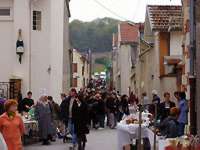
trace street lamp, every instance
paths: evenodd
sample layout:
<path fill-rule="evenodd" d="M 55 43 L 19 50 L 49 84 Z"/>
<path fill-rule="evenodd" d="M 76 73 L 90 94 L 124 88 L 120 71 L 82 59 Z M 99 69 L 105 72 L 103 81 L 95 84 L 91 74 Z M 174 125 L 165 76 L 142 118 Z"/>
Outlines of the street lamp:
<path fill-rule="evenodd" d="M 18 34 L 18 39 L 16 43 L 16 52 L 18 56 L 19 54 L 19 61 L 21 65 L 22 57 L 23 53 L 24 55 L 24 43 L 22 39 L 22 31 L 23 30 L 19 29 Z"/>

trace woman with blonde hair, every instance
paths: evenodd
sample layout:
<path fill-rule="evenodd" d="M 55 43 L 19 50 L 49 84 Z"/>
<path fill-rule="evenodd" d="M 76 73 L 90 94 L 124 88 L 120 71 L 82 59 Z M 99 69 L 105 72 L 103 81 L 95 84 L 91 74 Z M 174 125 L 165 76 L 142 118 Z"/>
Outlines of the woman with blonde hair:
<path fill-rule="evenodd" d="M 5 113 L 4 114 L 0 116 L 0 131 L 2 134 L 4 138 L 8 148 L 8 150 L 21 150 L 23 149 L 21 137 L 23 136 L 24 132 L 24 126 L 23 122 L 21 118 L 17 113 L 18 104 L 16 100 L 10 99 L 11 100 L 7 100 L 4 105 L 5 109 Z"/>

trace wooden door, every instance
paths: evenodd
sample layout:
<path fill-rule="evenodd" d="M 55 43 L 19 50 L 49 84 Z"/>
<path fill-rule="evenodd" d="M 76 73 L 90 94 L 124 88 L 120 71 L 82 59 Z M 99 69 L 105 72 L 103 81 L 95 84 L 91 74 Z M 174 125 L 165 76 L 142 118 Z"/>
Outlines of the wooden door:
<path fill-rule="evenodd" d="M 10 98 L 15 99 L 17 99 L 19 95 L 20 93 L 21 95 L 21 79 L 10 79 Z"/>

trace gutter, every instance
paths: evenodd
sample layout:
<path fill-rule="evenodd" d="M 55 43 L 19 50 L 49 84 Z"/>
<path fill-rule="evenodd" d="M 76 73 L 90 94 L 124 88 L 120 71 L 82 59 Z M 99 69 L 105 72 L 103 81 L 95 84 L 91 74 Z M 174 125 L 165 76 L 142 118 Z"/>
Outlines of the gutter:
<path fill-rule="evenodd" d="M 31 40 L 32 34 L 32 6 L 31 8 L 32 1 L 30 0 L 29 3 L 30 11 L 30 15 L 29 13 L 30 17 L 30 22 L 29 27 L 30 25 L 29 29 L 30 27 L 29 32 L 29 37 L 30 35 L 29 40 L 29 89 L 31 92 L 32 88 L 32 84 L 31 80 L 32 76 L 31 73 L 32 75 L 32 62 L 31 58 L 32 52 L 32 47 L 31 46 L 32 42 L 31 44 L 32 38 Z"/>

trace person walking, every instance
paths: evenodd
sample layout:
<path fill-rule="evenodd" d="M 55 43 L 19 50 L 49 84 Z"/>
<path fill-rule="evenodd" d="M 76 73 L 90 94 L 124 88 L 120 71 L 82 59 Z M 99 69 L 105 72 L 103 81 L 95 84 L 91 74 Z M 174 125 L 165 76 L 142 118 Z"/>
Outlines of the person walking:
<path fill-rule="evenodd" d="M 87 127 L 88 121 L 88 110 L 87 105 L 84 101 L 84 99 L 80 94 L 75 100 L 72 110 L 72 120 L 74 124 L 74 131 L 77 137 L 78 146 L 78 150 L 85 150 L 86 143 L 87 141 L 86 134 L 89 134 L 89 128 Z"/>
<path fill-rule="evenodd" d="M 116 119 L 116 115 L 118 110 L 116 101 L 115 96 L 116 95 L 112 94 L 111 95 L 107 100 L 107 105 L 106 103 L 109 115 L 109 125 L 111 129 L 114 129 L 116 125 L 117 121 Z"/>
<path fill-rule="evenodd" d="M 11 100 L 7 100 L 4 105 L 5 109 L 5 113 L 4 114 L 0 116 L 0 131 L 2 134 L 4 138 L 8 148 L 8 150 L 22 150 L 23 148 L 21 137 L 23 136 L 24 132 L 24 126 L 23 122 L 21 118 L 17 113 L 18 104 L 16 100 L 15 100 L 9 99 Z"/>
<path fill-rule="evenodd" d="M 179 92 L 179 96 L 177 96 L 178 103 L 178 107 L 180 111 L 180 114 L 178 118 L 179 126 L 179 136 L 183 136 L 184 135 L 185 127 L 185 126 L 188 122 L 188 115 L 189 109 L 188 104 L 186 100 L 186 96 L 185 92 Z"/>
<path fill-rule="evenodd" d="M 96 113 L 99 125 L 99 129 L 104 129 L 105 125 L 105 104 L 101 97 L 101 96 L 98 92 L 95 96 L 95 101 L 97 102 L 97 106 L 96 107 L 97 111 L 96 112 L 98 113 Z"/>
<path fill-rule="evenodd" d="M 128 97 L 127 95 L 123 95 L 121 98 L 120 104 L 122 108 L 123 115 L 129 115 L 130 114 L 129 110 Z"/>
<path fill-rule="evenodd" d="M 72 118 L 72 109 L 75 104 L 76 101 L 75 100 L 77 97 L 77 93 L 76 89 L 72 88 L 74 89 L 71 89 L 69 96 L 64 100 L 62 102 L 60 107 L 61 111 L 61 118 L 65 124 L 66 128 L 67 126 L 69 130 L 71 135 L 72 135 L 72 143 L 73 145 L 69 148 L 71 149 L 75 149 L 77 145 L 77 137 L 74 130 L 74 124 Z"/>
<path fill-rule="evenodd" d="M 60 108 L 58 104 L 54 101 L 52 96 L 48 96 L 48 101 L 50 105 L 52 119 L 53 129 L 51 140 L 52 141 L 56 141 L 57 128 L 59 127 L 60 123 L 59 119 L 60 117 L 59 118 L 60 112 Z"/>
<path fill-rule="evenodd" d="M 44 145 L 49 145 L 50 143 L 49 141 L 52 135 L 53 129 L 52 122 L 52 118 L 50 104 L 48 102 L 48 97 L 46 95 L 42 95 L 44 96 L 41 96 L 35 107 L 35 117 L 37 121 L 38 119 L 38 125 L 39 129 L 40 137 L 43 143 L 41 144 Z"/>
<path fill-rule="evenodd" d="M 176 107 L 175 103 L 170 100 L 170 93 L 166 92 L 164 94 L 164 102 L 161 103 L 159 107 L 161 108 L 159 108 L 160 112 L 160 116 L 159 117 L 161 121 L 162 121 L 169 116 L 170 112 L 170 109 L 174 107 Z"/>

